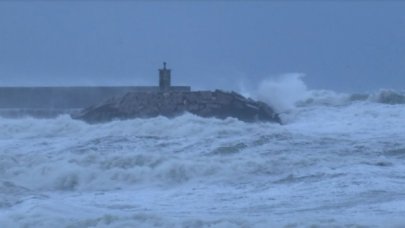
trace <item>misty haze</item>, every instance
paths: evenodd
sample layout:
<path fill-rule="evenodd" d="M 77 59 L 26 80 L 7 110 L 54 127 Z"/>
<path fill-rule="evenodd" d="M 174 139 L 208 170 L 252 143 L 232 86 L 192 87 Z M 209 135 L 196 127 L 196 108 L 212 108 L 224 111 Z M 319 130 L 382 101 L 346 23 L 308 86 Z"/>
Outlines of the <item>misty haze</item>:
<path fill-rule="evenodd" d="M 177 1 L 0 1 L 0 227 L 225 227 L 405 227 L 405 127 L 402 123 L 405 117 L 405 3 L 400 1 Z"/>

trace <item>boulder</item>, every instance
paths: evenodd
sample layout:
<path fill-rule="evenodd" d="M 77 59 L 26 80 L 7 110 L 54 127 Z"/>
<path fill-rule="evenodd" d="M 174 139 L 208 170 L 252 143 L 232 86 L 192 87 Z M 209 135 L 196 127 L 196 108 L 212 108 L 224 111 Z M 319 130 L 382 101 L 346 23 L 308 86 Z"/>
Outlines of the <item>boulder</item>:
<path fill-rule="evenodd" d="M 102 103 L 84 109 L 78 113 L 72 114 L 72 118 L 82 120 L 91 123 L 97 123 L 110 121 L 118 119 L 145 118 L 150 118 L 159 116 L 174 117 L 187 112 L 203 117 L 214 117 L 222 119 L 229 117 L 233 117 L 245 122 L 268 121 L 281 123 L 279 116 L 267 104 L 244 97 L 234 92 L 227 92 L 217 90 L 213 91 L 204 91 L 182 92 L 167 91 L 163 92 L 130 92 L 122 96 L 112 98 Z"/>

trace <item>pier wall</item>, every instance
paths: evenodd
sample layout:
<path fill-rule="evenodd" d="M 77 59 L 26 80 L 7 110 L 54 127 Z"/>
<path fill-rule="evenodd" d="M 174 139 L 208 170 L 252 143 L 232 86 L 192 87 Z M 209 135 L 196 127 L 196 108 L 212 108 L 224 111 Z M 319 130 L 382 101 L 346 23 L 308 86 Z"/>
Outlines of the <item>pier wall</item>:
<path fill-rule="evenodd" d="M 77 109 L 84 108 L 103 101 L 109 98 L 122 95 L 128 92 L 142 92 L 153 91 L 158 92 L 160 87 L 142 86 L 130 86 L 126 87 L 122 87 L 0 87 L 0 109 L 49 109 L 62 110 Z M 169 89 L 172 91 L 190 91 L 190 87 L 186 86 L 174 86 Z"/>

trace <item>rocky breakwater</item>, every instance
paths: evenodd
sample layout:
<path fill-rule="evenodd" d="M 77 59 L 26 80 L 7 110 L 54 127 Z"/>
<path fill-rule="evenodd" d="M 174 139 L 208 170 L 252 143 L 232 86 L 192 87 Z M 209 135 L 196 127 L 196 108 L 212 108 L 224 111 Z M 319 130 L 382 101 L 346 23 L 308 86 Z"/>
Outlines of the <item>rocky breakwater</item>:
<path fill-rule="evenodd" d="M 246 122 L 263 121 L 268 121 L 281 123 L 279 117 L 272 108 L 262 102 L 246 98 L 234 92 L 227 92 L 216 90 L 214 91 L 172 92 L 174 91 L 160 92 L 131 92 L 119 97 L 112 98 L 102 103 L 84 109 L 78 113 L 72 114 L 72 118 L 82 120 L 91 123 L 97 123 L 110 121 L 118 119 L 118 120 L 136 118 L 148 118 L 160 116 L 173 117 L 180 115 L 187 112 L 203 117 L 213 117 L 223 119 L 229 117 L 233 117 Z"/>

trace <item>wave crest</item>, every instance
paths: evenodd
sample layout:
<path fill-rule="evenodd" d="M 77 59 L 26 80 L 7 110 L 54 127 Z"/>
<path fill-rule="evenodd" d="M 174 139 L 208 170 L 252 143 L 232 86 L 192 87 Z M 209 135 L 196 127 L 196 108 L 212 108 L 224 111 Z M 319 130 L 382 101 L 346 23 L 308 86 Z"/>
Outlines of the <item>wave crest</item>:
<path fill-rule="evenodd" d="M 304 80 L 304 74 L 298 73 L 290 73 L 288 74 L 284 74 L 277 77 L 265 79 L 259 83 L 255 92 L 249 92 L 253 97 L 266 103 L 273 107 L 278 113 L 287 113 L 292 111 L 297 108 L 316 106 L 338 106 L 349 105 L 360 102 L 370 102 L 395 105 L 398 104 L 405 104 L 405 92 L 386 89 L 382 89 L 375 93 L 343 93 L 330 90 L 313 90 L 309 89 Z"/>
<path fill-rule="evenodd" d="M 294 108 L 297 102 L 307 98 L 308 96 L 308 92 L 307 87 L 303 80 L 304 74 L 298 73 L 292 73 L 288 74 L 284 74 L 279 77 L 266 79 L 260 83 L 258 87 L 257 94 L 257 99 L 265 102 L 274 108 L 278 112 L 280 113 L 288 111 Z"/>
<path fill-rule="evenodd" d="M 375 102 L 379 103 L 388 104 L 405 104 L 405 95 L 403 92 L 391 90 L 381 90 L 374 95 L 370 96 L 370 99 Z"/>

